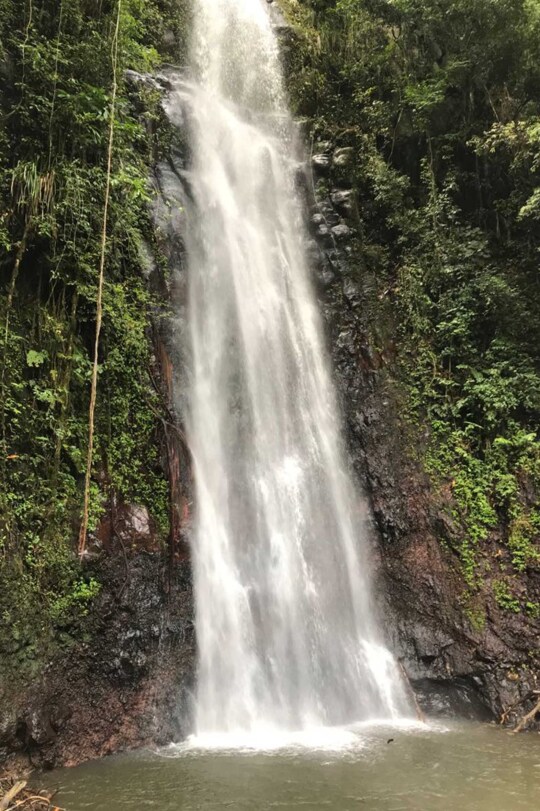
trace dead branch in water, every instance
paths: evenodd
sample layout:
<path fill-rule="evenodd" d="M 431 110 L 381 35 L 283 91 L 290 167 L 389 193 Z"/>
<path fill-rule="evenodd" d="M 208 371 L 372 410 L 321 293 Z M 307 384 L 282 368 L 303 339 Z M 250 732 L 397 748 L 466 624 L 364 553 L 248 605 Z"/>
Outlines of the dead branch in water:
<path fill-rule="evenodd" d="M 535 691 L 531 690 L 524 695 L 519 698 L 505 709 L 502 714 L 499 721 L 502 726 L 506 723 L 511 712 L 521 705 L 528 701 L 534 694 L 535 696 Z"/>
<path fill-rule="evenodd" d="M 14 781 L 5 779 L 0 781 L 0 811 L 65 811 L 52 803 L 53 798 L 57 792 L 49 792 L 43 791 L 35 794 L 35 789 L 27 788 L 27 780 Z"/>
<path fill-rule="evenodd" d="M 11 803 L 20 793 L 26 786 L 26 781 L 18 781 L 12 786 L 6 792 L 0 801 L 0 811 L 5 811 L 9 807 Z"/>
<path fill-rule="evenodd" d="M 529 723 L 533 721 L 538 713 L 540 713 L 540 699 L 538 699 L 537 703 L 531 711 L 524 716 L 516 727 L 513 731 L 513 734 L 517 734 L 527 727 Z"/>
<path fill-rule="evenodd" d="M 414 705 L 418 721 L 425 723 L 426 721 L 426 717 L 419 704 L 411 684 L 410 680 L 403 664 L 400 660 L 398 663 L 402 676 L 404 682 L 407 690 Z"/>

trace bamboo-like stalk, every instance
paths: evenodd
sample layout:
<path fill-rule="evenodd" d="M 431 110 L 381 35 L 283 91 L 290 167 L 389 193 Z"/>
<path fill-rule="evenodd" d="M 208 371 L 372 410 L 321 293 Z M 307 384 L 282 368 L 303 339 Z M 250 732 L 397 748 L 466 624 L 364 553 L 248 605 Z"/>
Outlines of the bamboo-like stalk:
<path fill-rule="evenodd" d="M 89 512 L 90 486 L 93 456 L 95 413 L 97 394 L 97 388 L 99 349 L 103 307 L 103 295 L 107 240 L 107 230 L 111 183 L 112 167 L 112 155 L 114 143 L 115 118 L 118 81 L 117 73 L 120 24 L 121 20 L 122 0 L 118 0 L 117 15 L 112 48 L 112 72 L 113 76 L 110 111 L 110 119 L 105 194 L 101 240 L 101 248 L 96 309 L 96 327 L 89 413 L 89 435 L 82 521 L 80 529 L 78 551 L 82 558 L 86 548 Z"/>

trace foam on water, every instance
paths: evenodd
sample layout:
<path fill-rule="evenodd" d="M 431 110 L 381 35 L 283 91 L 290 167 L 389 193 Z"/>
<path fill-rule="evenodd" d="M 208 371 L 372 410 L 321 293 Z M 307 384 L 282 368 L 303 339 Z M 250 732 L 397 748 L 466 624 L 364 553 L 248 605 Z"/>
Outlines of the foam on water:
<path fill-rule="evenodd" d="M 190 736 L 182 743 L 170 745 L 160 751 L 160 755 L 168 757 L 179 757 L 193 754 L 218 753 L 223 755 L 232 754 L 271 754 L 288 755 L 326 752 L 339 755 L 359 753 L 373 746 L 375 741 L 398 734 L 440 734 L 449 732 L 451 728 L 441 723 L 417 721 L 413 719 L 405 718 L 390 721 L 386 718 L 369 720 L 342 727 L 315 727 L 289 732 L 273 727 L 261 727 L 255 732 L 238 731 L 210 733 Z"/>
<path fill-rule="evenodd" d="M 194 736 L 188 739 L 187 746 L 191 751 L 198 750 L 246 751 L 269 752 L 288 751 L 296 749 L 308 749 L 320 751 L 340 751 L 364 745 L 356 732 L 343 728 L 316 728 L 287 732 L 274 728 L 266 728 L 262 727 L 255 733 L 248 733 L 244 731 L 224 733 L 213 733 Z"/>

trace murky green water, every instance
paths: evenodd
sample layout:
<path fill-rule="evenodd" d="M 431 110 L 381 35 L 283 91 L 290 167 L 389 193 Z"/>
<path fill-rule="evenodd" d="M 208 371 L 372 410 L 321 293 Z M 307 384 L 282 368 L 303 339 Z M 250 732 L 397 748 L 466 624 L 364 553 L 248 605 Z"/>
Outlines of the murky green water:
<path fill-rule="evenodd" d="M 61 786 L 56 802 L 69 811 L 92 809 L 131 811 L 154 808 L 163 811 L 319 811 L 351 811 L 355 809 L 374 811 L 518 811 L 538 811 L 540 807 L 540 735 L 511 736 L 503 730 L 489 726 L 451 723 L 445 729 L 402 729 L 374 728 L 314 741 L 317 748 L 294 745 L 273 752 L 201 751 L 172 747 L 160 753 L 147 752 L 110 758 L 74 769 L 57 771 L 47 776 L 46 785 Z"/>

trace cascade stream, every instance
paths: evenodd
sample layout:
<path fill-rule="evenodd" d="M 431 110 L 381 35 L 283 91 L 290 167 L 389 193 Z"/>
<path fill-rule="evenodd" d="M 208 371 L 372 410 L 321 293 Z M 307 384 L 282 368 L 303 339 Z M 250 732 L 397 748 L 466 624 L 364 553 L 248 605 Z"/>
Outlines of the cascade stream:
<path fill-rule="evenodd" d="M 195 726 L 196 735 L 247 734 L 300 730 L 346 724 L 369 718 L 395 718 L 407 712 L 407 701 L 396 663 L 379 639 L 371 605 L 366 560 L 365 502 L 356 492 L 347 469 L 339 425 L 339 411 L 325 351 L 322 326 L 306 258 L 302 205 L 294 182 L 301 165 L 295 146 L 295 130 L 284 94 L 277 41 L 265 0 L 195 0 L 190 79 L 176 77 L 167 104 L 171 121 L 182 116 L 188 123 L 191 162 L 186 175 L 190 191 L 186 204 L 189 290 L 187 311 L 190 349 L 187 428 L 196 481 L 196 514 L 192 540 L 199 658 Z"/>

